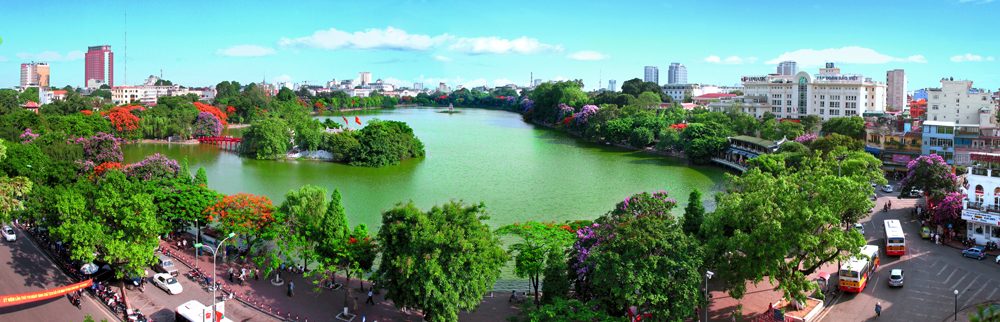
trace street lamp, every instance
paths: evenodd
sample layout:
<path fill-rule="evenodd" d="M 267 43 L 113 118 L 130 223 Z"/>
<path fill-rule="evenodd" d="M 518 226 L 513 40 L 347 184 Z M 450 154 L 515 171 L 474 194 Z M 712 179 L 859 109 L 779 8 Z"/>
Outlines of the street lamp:
<path fill-rule="evenodd" d="M 842 176 L 841 169 L 842 165 L 842 161 L 847 157 L 847 154 L 842 154 L 844 155 L 837 156 L 836 159 L 838 162 L 838 177 L 840 177 Z"/>
<path fill-rule="evenodd" d="M 954 320 L 952 321 L 957 321 L 957 310 L 958 308 L 957 303 L 957 299 L 959 292 L 957 289 L 955 291 L 954 289 L 955 301 L 955 311 Z"/>
<path fill-rule="evenodd" d="M 219 250 L 225 241 L 235 236 L 235 233 L 229 233 L 226 238 L 219 242 L 213 253 L 213 274 L 211 275 L 213 279 L 213 283 L 217 282 L 216 281 L 216 272 L 217 254 Z M 211 287 L 214 285 L 209 285 L 212 289 L 212 310 L 211 314 L 212 318 L 211 320 L 214 321 L 216 320 L 215 315 L 217 309 L 216 294 L 217 287 Z"/>
<path fill-rule="evenodd" d="M 705 313 L 704 317 L 706 322 L 709 320 L 708 315 L 708 303 L 709 299 L 708 280 L 715 274 L 711 271 L 706 271 L 705 278 L 705 310 L 704 308 Z"/>

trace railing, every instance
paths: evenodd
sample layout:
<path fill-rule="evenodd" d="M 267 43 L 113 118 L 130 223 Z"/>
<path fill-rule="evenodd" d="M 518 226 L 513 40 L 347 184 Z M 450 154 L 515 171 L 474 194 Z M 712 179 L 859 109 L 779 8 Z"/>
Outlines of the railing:
<path fill-rule="evenodd" d="M 712 160 L 718 163 L 729 166 L 736 169 L 742 171 L 740 172 L 746 171 L 746 167 L 734 162 L 719 158 L 712 158 Z"/>
<path fill-rule="evenodd" d="M 966 204 L 966 209 L 973 209 L 981 211 L 986 212 L 1000 213 L 1000 205 L 992 204 L 985 204 L 982 202 L 968 201 Z"/>

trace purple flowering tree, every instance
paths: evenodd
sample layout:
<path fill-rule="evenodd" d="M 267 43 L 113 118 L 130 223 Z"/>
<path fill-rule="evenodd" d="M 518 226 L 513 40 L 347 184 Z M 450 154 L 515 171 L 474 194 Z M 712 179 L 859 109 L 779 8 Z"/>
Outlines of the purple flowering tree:
<path fill-rule="evenodd" d="M 534 105 L 534 102 L 528 98 L 524 98 L 520 103 L 521 107 L 521 113 L 523 114 L 534 108 L 533 103 Z"/>
<path fill-rule="evenodd" d="M 941 156 L 934 154 L 920 156 L 920 157 L 909 162 L 907 175 L 901 183 L 901 195 L 908 195 L 912 190 L 917 189 L 930 193 L 933 199 L 943 200 L 945 194 L 957 191 L 956 183 L 957 177 L 951 171 L 951 166 L 946 163 Z"/>
<path fill-rule="evenodd" d="M 794 141 L 808 146 L 808 145 L 818 138 L 815 134 L 807 133 L 805 134 L 800 136 L 795 139 Z"/>
<path fill-rule="evenodd" d="M 90 174 L 96 166 L 105 163 L 122 163 L 124 159 L 119 140 L 114 136 L 107 133 L 99 132 L 96 135 L 84 138 L 78 138 L 71 140 L 67 140 L 67 143 L 81 144 L 83 148 L 83 159 L 75 161 L 79 174 Z"/>
<path fill-rule="evenodd" d="M 141 161 L 127 166 L 125 171 L 128 176 L 138 178 L 145 181 L 152 180 L 175 178 L 180 170 L 180 166 L 177 161 L 169 158 L 161 154 L 157 153 L 147 157 Z"/>
<path fill-rule="evenodd" d="M 558 106 L 559 113 L 557 117 L 559 119 L 556 121 L 560 121 L 565 118 L 572 117 L 575 111 L 575 110 L 572 106 L 568 106 L 568 105 L 564 103 L 560 103 Z"/>
<path fill-rule="evenodd" d="M 951 192 L 944 195 L 944 197 L 929 203 L 931 205 L 930 214 L 930 223 L 933 225 L 941 225 L 945 226 L 950 223 L 957 227 L 961 227 L 960 224 L 962 225 L 961 214 L 963 206 L 962 203 L 963 197 L 961 193 L 957 192 Z"/>
<path fill-rule="evenodd" d="M 197 137 L 217 137 L 221 133 L 222 125 L 219 119 L 211 113 L 207 112 L 200 112 L 194 125 L 193 135 Z"/>
<path fill-rule="evenodd" d="M 577 127 L 581 127 L 586 126 L 588 121 L 590 117 L 597 114 L 599 107 L 594 105 L 586 105 L 582 107 L 580 112 L 576 114 L 574 121 Z"/>
<path fill-rule="evenodd" d="M 22 143 L 23 145 L 27 145 L 32 143 L 39 135 L 39 134 L 32 133 L 30 128 L 27 128 L 21 135 Z"/>

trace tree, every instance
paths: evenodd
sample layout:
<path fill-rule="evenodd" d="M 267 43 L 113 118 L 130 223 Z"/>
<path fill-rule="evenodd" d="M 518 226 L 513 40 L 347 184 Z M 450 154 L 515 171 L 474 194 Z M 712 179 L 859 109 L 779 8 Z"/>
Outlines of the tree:
<path fill-rule="evenodd" d="M 863 140 L 865 137 L 865 120 L 859 116 L 851 116 L 849 117 L 834 117 L 822 123 L 822 131 L 827 134 L 835 133 L 847 136 L 857 140 Z"/>
<path fill-rule="evenodd" d="M 644 92 L 639 95 L 634 103 L 639 105 L 644 108 L 658 108 L 661 102 L 660 98 L 658 94 L 654 92 Z"/>
<path fill-rule="evenodd" d="M 696 188 L 690 193 L 688 205 L 685 208 L 683 224 L 683 232 L 689 236 L 696 236 L 698 233 L 704 220 L 705 214 L 705 210 L 701 200 L 702 200 L 702 193 Z"/>
<path fill-rule="evenodd" d="M 27 87 L 19 96 L 21 104 L 25 104 L 30 101 L 31 102 L 39 102 L 39 87 Z"/>
<path fill-rule="evenodd" d="M 258 121 L 252 124 L 243 134 L 243 140 L 239 146 L 238 153 L 242 156 L 257 159 L 276 159 L 283 158 L 286 152 L 290 149 L 291 141 L 291 137 L 288 124 L 285 120 L 273 117 L 269 117 Z"/>
<path fill-rule="evenodd" d="M 803 126 L 803 130 L 807 133 L 814 133 L 822 122 L 822 120 L 819 116 L 815 115 L 809 115 L 801 119 L 801 125 Z"/>
<path fill-rule="evenodd" d="M 217 137 L 220 135 L 222 128 L 222 124 L 216 115 L 208 112 L 200 112 L 194 126 L 194 130 L 193 135 L 197 137 Z"/>
<path fill-rule="evenodd" d="M 745 93 L 739 90 L 734 90 L 728 93 L 730 94 L 734 94 L 738 96 L 743 96 L 744 94 Z"/>
<path fill-rule="evenodd" d="M 424 310 L 427 321 L 458 321 L 457 310 L 471 310 L 477 308 L 484 294 L 489 291 L 500 274 L 500 269 L 509 257 L 504 251 L 499 240 L 483 222 L 489 219 L 483 203 L 468 206 L 454 201 L 422 213 L 413 203 L 400 204 L 382 214 L 382 225 L 378 234 L 383 253 L 381 264 L 375 273 L 376 287 L 387 290 L 386 299 L 391 300 L 395 308 L 414 308 Z"/>
<path fill-rule="evenodd" d="M 712 157 L 716 156 L 728 146 L 728 141 L 727 137 L 731 135 L 732 131 L 720 124 L 716 123 L 690 123 L 685 129 L 682 135 L 682 139 L 685 143 L 684 149 L 690 161 L 695 164 L 706 164 L 710 162 Z"/>
<path fill-rule="evenodd" d="M 167 230 L 156 216 L 156 207 L 153 203 L 153 197 L 141 191 L 138 184 L 120 171 L 112 170 L 103 177 L 96 179 L 94 183 L 83 180 L 71 189 L 62 189 L 57 198 L 56 207 L 61 215 L 61 222 L 52 231 L 57 238 L 67 242 L 72 259 L 84 262 L 92 262 L 97 259 L 109 262 L 115 268 L 116 276 L 120 278 L 126 273 L 133 275 L 141 274 L 144 268 L 152 264 L 156 256 L 149 250 L 156 248 L 159 240 L 158 236 Z"/>
<path fill-rule="evenodd" d="M 322 224 L 328 221 L 326 217 L 328 204 L 326 200 L 326 189 L 309 185 L 304 185 L 297 191 L 289 191 L 286 196 L 278 211 L 286 215 L 288 219 L 286 224 L 284 238 L 279 239 L 278 243 L 288 250 L 295 250 L 303 262 L 303 267 L 309 267 L 309 263 L 316 255 L 316 247 L 326 238 Z"/>
<path fill-rule="evenodd" d="M 649 129 L 645 127 L 639 127 L 634 129 L 631 133 L 629 137 L 629 142 L 633 147 L 642 148 L 648 146 L 653 143 L 654 139 L 653 132 Z"/>
<path fill-rule="evenodd" d="M 137 178 L 143 181 L 167 179 L 171 179 L 176 178 L 180 168 L 176 160 L 171 159 L 159 153 L 155 153 L 134 164 L 128 165 L 125 169 L 128 176 Z"/>
<path fill-rule="evenodd" d="M 189 167 L 188 159 L 185 157 L 181 163 L 181 167 L 179 171 L 177 176 L 180 182 L 184 184 L 191 184 L 193 178 L 190 172 Z"/>
<path fill-rule="evenodd" d="M 276 96 L 276 99 L 280 101 L 292 101 L 297 99 L 297 97 L 295 93 L 290 89 L 286 87 L 282 87 Z"/>
<path fill-rule="evenodd" d="M 553 223 L 545 223 L 529 221 L 522 225 L 517 223 L 501 227 L 495 232 L 500 236 L 518 236 L 521 241 L 510 246 L 510 253 L 515 261 L 515 274 L 519 277 L 528 279 L 535 292 L 534 303 L 539 304 L 538 291 L 541 275 L 547 266 L 545 261 L 550 252 L 562 252 L 564 248 L 572 243 L 574 237 L 569 231 L 570 227 L 566 225 L 557 225 Z"/>
<path fill-rule="evenodd" d="M 536 308 L 531 308 L 528 303 L 521 309 L 517 316 L 508 317 L 508 321 L 523 322 L 603 322 L 622 321 L 621 317 L 614 317 L 607 314 L 605 312 L 593 309 L 594 305 L 584 303 L 576 299 L 571 299 L 555 298 L 552 303 L 548 303 Z"/>
<path fill-rule="evenodd" d="M 24 206 L 21 200 L 32 191 L 32 182 L 22 176 L 12 178 L 5 176 L 0 179 L 0 223 L 5 223 L 11 221 L 11 212 L 16 211 L 23 210 Z M 0 162 L 7 158 L 6 151 L 5 140 L 0 139 Z"/>
<path fill-rule="evenodd" d="M 217 201 L 218 193 L 204 186 L 190 184 L 190 181 L 185 182 L 181 179 L 176 180 L 159 180 L 148 182 L 151 186 L 148 190 L 153 197 L 153 202 L 157 209 L 157 213 L 167 222 L 171 223 L 172 229 L 194 227 L 200 234 L 201 228 L 207 223 L 204 219 L 202 212 Z"/>
<path fill-rule="evenodd" d="M 199 185 L 207 187 L 208 186 L 208 182 L 207 173 L 204 167 L 199 167 L 199 168 L 192 182 L 195 185 Z"/>
<path fill-rule="evenodd" d="M 825 154 L 829 153 L 839 147 L 843 147 L 849 151 L 862 151 L 864 147 L 864 143 L 844 135 L 835 133 L 816 139 L 810 144 L 811 149 L 822 152 Z"/>
<path fill-rule="evenodd" d="M 382 121 L 378 119 L 372 119 L 364 129 L 360 130 L 357 138 L 359 143 L 350 152 L 351 165 L 360 166 L 379 167 L 393 165 L 412 157 L 420 157 L 425 155 L 424 147 L 422 143 L 414 134 L 412 129 L 403 122 L 395 121 Z"/>
<path fill-rule="evenodd" d="M 303 128 L 297 131 L 295 135 L 295 140 L 300 149 L 308 151 L 318 150 L 322 142 L 322 137 L 318 129 L 312 128 Z"/>
<path fill-rule="evenodd" d="M 558 299 L 566 299 L 570 288 L 570 284 L 567 273 L 568 265 L 567 267 L 565 250 L 561 247 L 556 249 L 550 249 L 548 253 L 542 286 L 542 293 L 541 304 L 552 304 Z"/>
<path fill-rule="evenodd" d="M 868 210 L 875 206 L 868 197 L 872 191 L 869 182 L 885 182 L 879 169 L 881 162 L 865 152 L 850 152 L 843 162 L 842 175 L 838 175 L 840 164 L 833 155 L 822 156 L 818 153 L 806 159 L 796 168 L 767 173 L 756 167 L 752 167 L 740 176 L 729 176 L 725 194 L 718 198 L 717 207 L 712 216 L 708 216 L 702 228 L 709 250 L 707 258 L 718 279 L 733 298 L 742 298 L 747 288 L 747 281 L 757 284 L 767 277 L 776 285 L 774 290 L 783 292 L 785 297 L 801 302 L 805 300 L 805 292 L 816 289 L 815 283 L 805 278 L 820 267 L 834 260 L 845 260 L 851 255 L 856 255 L 866 242 L 861 234 L 848 227 L 868 215 Z"/>
<path fill-rule="evenodd" d="M 915 189 L 925 191 L 938 198 L 943 197 L 944 194 L 957 191 L 956 185 L 957 177 L 950 170 L 950 165 L 947 164 L 942 157 L 936 154 L 923 155 L 908 164 L 908 170 L 907 175 L 900 184 L 900 198 L 904 195 L 909 195 L 911 191 Z"/>
<path fill-rule="evenodd" d="M 207 216 L 207 220 L 215 223 L 222 234 L 236 233 L 236 238 L 242 238 L 244 243 L 251 252 L 256 251 L 257 246 L 265 242 L 278 238 L 278 224 L 284 222 L 285 218 L 284 214 L 275 211 L 273 204 L 267 197 L 243 193 L 223 197 L 203 212 Z"/>

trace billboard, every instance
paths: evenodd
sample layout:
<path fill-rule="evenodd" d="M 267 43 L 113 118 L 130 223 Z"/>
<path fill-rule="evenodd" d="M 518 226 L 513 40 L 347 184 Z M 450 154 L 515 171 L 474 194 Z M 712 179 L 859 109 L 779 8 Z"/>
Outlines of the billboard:
<path fill-rule="evenodd" d="M 910 155 L 896 154 L 892 156 L 892 161 L 895 163 L 909 163 L 911 159 Z"/>

